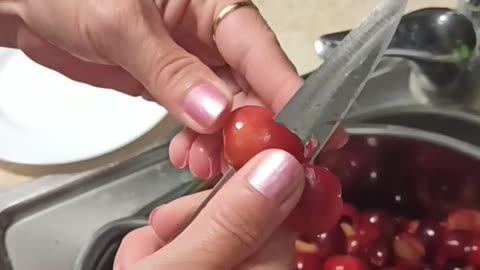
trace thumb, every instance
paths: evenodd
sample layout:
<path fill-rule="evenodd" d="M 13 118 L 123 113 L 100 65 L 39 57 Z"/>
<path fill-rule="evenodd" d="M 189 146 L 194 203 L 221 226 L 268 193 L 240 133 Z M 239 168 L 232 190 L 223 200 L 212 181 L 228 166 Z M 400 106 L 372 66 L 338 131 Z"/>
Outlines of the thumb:
<path fill-rule="evenodd" d="M 126 1 L 132 2 L 131 13 L 136 13 L 123 20 L 130 23 L 134 20 L 134 27 L 127 25 L 121 28 L 120 34 L 104 43 L 113 45 L 102 49 L 109 59 L 122 67 L 140 81 L 154 99 L 167 109 L 171 114 L 188 127 L 200 133 L 212 133 L 220 128 L 231 110 L 232 94 L 226 87 L 222 80 L 218 78 L 212 70 L 196 57 L 179 46 L 170 36 L 162 20 L 154 1 Z M 121 27 L 119 22 L 115 27 Z"/>
<path fill-rule="evenodd" d="M 164 268 L 189 269 L 194 265 L 196 269 L 230 269 L 249 258 L 273 233 L 283 222 L 298 201 L 302 193 L 304 182 L 303 168 L 294 157 L 286 152 L 278 150 L 268 150 L 258 155 L 243 167 L 224 187 L 212 200 L 188 228 L 158 254 L 164 258 L 176 258 L 165 265 L 165 260 L 158 258 Z"/>

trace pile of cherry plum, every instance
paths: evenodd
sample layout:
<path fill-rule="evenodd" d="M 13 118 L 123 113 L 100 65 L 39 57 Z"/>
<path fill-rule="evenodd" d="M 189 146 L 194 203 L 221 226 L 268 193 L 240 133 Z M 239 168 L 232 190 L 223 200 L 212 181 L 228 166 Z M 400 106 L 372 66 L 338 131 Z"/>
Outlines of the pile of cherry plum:
<path fill-rule="evenodd" d="M 440 222 L 434 219 L 426 218 L 420 220 L 408 219 L 398 216 L 394 216 L 383 210 L 371 210 L 359 211 L 345 203 L 345 212 L 340 222 L 333 229 L 314 238 L 310 237 L 297 240 L 296 247 L 297 255 L 294 270 L 335 270 L 339 269 L 350 270 L 385 269 L 410 269 L 414 270 L 433 269 L 462 269 L 466 270 L 480 269 L 480 213 L 474 210 L 460 210 L 452 212 L 446 220 Z"/>
<path fill-rule="evenodd" d="M 346 134 L 338 130 L 313 163 L 309 161 L 314 140 L 305 146 L 289 130 L 273 121 L 273 113 L 260 107 L 246 106 L 234 111 L 223 131 L 225 158 L 232 167 L 239 169 L 257 153 L 270 148 L 278 148 L 289 152 L 304 164 L 307 179 L 303 195 L 298 204 L 286 221 L 287 225 L 299 234 L 295 270 L 339 270 L 394 269 L 419 270 L 480 269 L 480 212 L 475 211 L 480 205 L 480 162 L 452 150 L 432 144 L 409 139 L 384 136 L 351 136 L 347 141 L 340 138 Z"/>
<path fill-rule="evenodd" d="M 476 209 L 480 204 L 480 162 L 445 148 L 431 144 L 416 142 L 412 140 L 388 137 L 351 136 L 346 145 L 341 148 L 322 153 L 315 163 L 327 167 L 339 177 L 342 185 L 344 205 L 340 220 L 335 227 L 314 237 L 307 235 L 301 236 L 297 241 L 297 254 L 295 270 L 316 270 L 409 269 L 413 270 L 432 269 L 444 270 L 456 269 L 461 270 L 480 269 L 480 213 Z"/>

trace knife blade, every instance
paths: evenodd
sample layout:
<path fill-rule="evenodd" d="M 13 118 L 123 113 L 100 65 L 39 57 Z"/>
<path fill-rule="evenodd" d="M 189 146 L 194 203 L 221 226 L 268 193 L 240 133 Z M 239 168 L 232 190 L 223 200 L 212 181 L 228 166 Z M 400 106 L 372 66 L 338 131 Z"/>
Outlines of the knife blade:
<path fill-rule="evenodd" d="M 347 114 L 363 89 L 369 78 L 380 61 L 394 34 L 406 6 L 407 0 L 384 0 L 376 8 L 358 27 L 351 31 L 320 67 L 312 73 L 283 109 L 275 117 L 275 121 L 285 126 L 305 143 L 314 138 L 319 142 L 312 158 L 314 158 L 325 144 Z"/>

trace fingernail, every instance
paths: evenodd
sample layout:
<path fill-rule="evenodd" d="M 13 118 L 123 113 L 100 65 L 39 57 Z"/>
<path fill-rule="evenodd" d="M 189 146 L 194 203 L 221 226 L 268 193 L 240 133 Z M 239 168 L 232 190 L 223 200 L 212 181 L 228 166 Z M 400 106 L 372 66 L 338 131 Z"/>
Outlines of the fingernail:
<path fill-rule="evenodd" d="M 227 108 L 229 104 L 229 101 L 226 96 L 221 93 L 220 90 L 213 85 L 209 84 L 204 84 L 196 87 L 189 92 L 186 96 L 184 100 L 183 106 L 185 113 L 200 125 L 205 126 L 209 126 L 213 124 L 221 115 Z"/>
<path fill-rule="evenodd" d="M 209 175 L 208 179 L 209 179 L 219 173 L 220 169 L 220 161 L 218 159 L 210 157 L 209 160 Z"/>
<path fill-rule="evenodd" d="M 151 225 L 153 221 L 153 219 L 155 215 L 158 211 L 158 209 L 162 207 L 163 206 L 160 206 L 151 211 L 148 219 L 148 223 Z"/>
<path fill-rule="evenodd" d="M 118 264 L 116 264 L 115 266 L 114 264 L 113 270 L 123 270 L 123 267 Z"/>
<path fill-rule="evenodd" d="M 257 190 L 268 198 L 280 204 L 287 200 L 290 194 L 292 194 L 300 182 L 303 175 L 303 168 L 293 156 L 283 151 L 277 150 L 272 150 L 265 154 L 265 155 L 253 171 L 249 175 L 249 183 Z"/>
<path fill-rule="evenodd" d="M 186 152 L 184 156 L 184 158 L 182 164 L 177 168 L 182 170 L 184 169 L 188 166 L 188 162 L 189 158 L 188 152 Z"/>

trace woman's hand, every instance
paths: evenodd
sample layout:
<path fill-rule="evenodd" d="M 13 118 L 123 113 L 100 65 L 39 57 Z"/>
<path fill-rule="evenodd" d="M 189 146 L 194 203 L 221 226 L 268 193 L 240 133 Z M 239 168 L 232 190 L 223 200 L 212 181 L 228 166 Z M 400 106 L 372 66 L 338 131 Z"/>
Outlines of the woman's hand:
<path fill-rule="evenodd" d="M 282 108 L 303 82 L 279 46 L 275 36 L 257 11 L 252 8 L 240 8 L 228 15 L 219 25 L 215 33 L 216 43 L 212 38 L 212 27 L 214 20 L 224 8 L 238 1 L 234 0 L 171 1 L 165 0 L 61 0 L 28 1 L 24 0 L 0 0 L 0 29 L 7 34 L 0 45 L 18 48 L 36 62 L 59 72 L 74 80 L 100 87 L 116 89 L 130 95 L 141 96 L 158 102 L 180 121 L 186 125 L 186 129 L 173 140 L 170 151 L 172 163 L 179 168 L 189 167 L 193 174 L 199 178 L 208 178 L 220 171 L 222 140 L 219 131 L 232 109 L 245 104 L 260 104 L 277 111 Z"/>
<path fill-rule="evenodd" d="M 193 269 L 204 270 L 238 269 L 261 270 L 291 270 L 293 260 L 295 235 L 280 225 L 295 206 L 303 191 L 304 179 L 303 168 L 293 156 L 280 150 L 267 150 L 254 158 L 241 169 L 236 174 L 212 200 L 188 228 L 169 244 L 165 245 L 167 241 L 191 214 L 207 195 L 207 191 L 185 197 L 159 207 L 150 214 L 150 225 L 133 231 L 124 238 L 115 259 L 115 270 Z"/>

